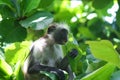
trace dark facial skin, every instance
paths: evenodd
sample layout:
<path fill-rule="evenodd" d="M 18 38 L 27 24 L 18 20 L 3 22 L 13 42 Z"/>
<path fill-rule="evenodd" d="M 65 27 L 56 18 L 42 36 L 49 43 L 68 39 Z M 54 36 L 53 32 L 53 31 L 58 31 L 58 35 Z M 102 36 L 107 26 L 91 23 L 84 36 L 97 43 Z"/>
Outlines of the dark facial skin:
<path fill-rule="evenodd" d="M 59 44 L 65 44 L 68 40 L 68 30 L 64 28 L 61 28 L 54 25 L 55 26 L 50 26 L 48 29 L 48 34 L 49 34 L 53 33 L 53 37 L 54 37 L 56 43 Z"/>
<path fill-rule="evenodd" d="M 60 29 L 60 30 L 55 32 L 54 36 L 55 42 L 59 44 L 63 44 L 67 42 L 68 40 L 68 36 L 67 38 L 68 32 L 66 29 Z M 60 35 L 55 35 L 58 34 Z"/>

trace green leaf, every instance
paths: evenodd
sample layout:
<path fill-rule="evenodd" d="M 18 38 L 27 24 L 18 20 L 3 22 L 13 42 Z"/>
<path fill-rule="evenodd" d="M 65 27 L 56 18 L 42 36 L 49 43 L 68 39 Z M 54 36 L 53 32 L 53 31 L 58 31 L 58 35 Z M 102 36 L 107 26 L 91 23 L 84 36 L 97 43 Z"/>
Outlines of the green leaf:
<path fill-rule="evenodd" d="M 82 80 L 102 80 L 100 79 L 105 80 L 110 80 L 110 76 L 114 70 L 115 68 L 116 67 L 112 64 L 108 63 L 107 64 L 100 68 L 89 74 L 81 79 Z"/>
<path fill-rule="evenodd" d="M 36 12 L 35 14 L 28 18 L 22 21 L 20 21 L 20 23 L 23 27 L 27 28 L 30 27 L 36 30 L 38 30 L 46 28 L 46 26 L 52 22 L 53 21 L 53 17 L 52 14 L 48 13 L 50 12 L 42 11 L 38 11 L 40 12 Z"/>
<path fill-rule="evenodd" d="M 39 5 L 40 8 L 45 8 L 49 6 L 51 5 L 49 4 L 51 4 L 55 1 L 53 0 L 41 0 L 41 1 Z M 46 4 L 46 2 L 47 2 L 47 3 Z"/>
<path fill-rule="evenodd" d="M 20 61 L 21 62 L 25 59 L 28 54 L 29 50 L 29 46 L 31 45 L 31 42 L 27 41 L 25 41 L 21 43 L 19 42 L 14 43 L 10 45 L 5 48 L 5 54 L 6 60 L 9 64 L 13 65 Z"/>
<path fill-rule="evenodd" d="M 8 63 L 7 64 L 5 60 L 1 59 L 0 60 L 0 75 L 4 76 L 3 77 L 7 76 L 10 77 L 11 76 L 13 72 L 11 67 Z"/>
<path fill-rule="evenodd" d="M 114 1 L 112 0 L 93 0 L 93 4 L 92 4 L 94 8 L 98 9 L 102 9 L 106 7 L 112 2 Z"/>
<path fill-rule="evenodd" d="M 120 27 L 120 8 L 117 12 L 116 17 L 116 21 L 118 26 Z"/>
<path fill-rule="evenodd" d="M 0 4 L 5 4 L 9 6 L 11 5 L 9 4 L 11 4 L 9 0 L 0 0 Z"/>
<path fill-rule="evenodd" d="M 94 18 L 92 19 L 88 22 L 89 26 L 88 24 L 89 28 L 89 30 L 95 35 L 95 39 L 97 36 L 102 37 L 105 35 L 101 35 L 103 32 L 103 27 L 102 23 L 103 25 L 103 20 L 99 18 Z M 92 23 L 91 24 L 91 22 L 92 22 Z"/>
<path fill-rule="evenodd" d="M 27 32 L 25 28 L 21 27 L 18 23 L 14 22 L 14 20 L 10 19 L 6 20 L 2 20 L 2 22 L 0 22 L 0 34 L 4 39 L 5 42 L 11 42 L 22 41 L 26 38 Z"/>
<path fill-rule="evenodd" d="M 24 80 L 24 75 L 21 68 L 21 64 L 22 63 L 18 62 L 15 68 L 14 75 L 15 73 L 16 79 L 17 80 Z"/>
<path fill-rule="evenodd" d="M 120 70 L 115 72 L 112 74 L 112 76 L 110 80 L 120 80 Z"/>
<path fill-rule="evenodd" d="M 5 59 L 4 52 L 4 51 L 0 46 L 0 59 Z"/>
<path fill-rule="evenodd" d="M 92 54 L 97 58 L 114 64 L 119 67 L 120 67 L 120 60 L 119 55 L 113 47 L 112 43 L 110 41 L 106 40 L 103 40 L 99 41 L 88 41 L 85 43 L 89 44 Z"/>
<path fill-rule="evenodd" d="M 18 61 L 14 66 L 14 73 L 12 74 L 17 75 L 18 75 L 19 71 L 21 67 L 21 62 L 23 61 Z"/>
<path fill-rule="evenodd" d="M 3 5 L 7 5 L 10 9 L 14 11 L 15 10 L 12 6 L 12 2 L 11 4 L 10 0 L 0 0 L 0 6 L 2 4 Z"/>
<path fill-rule="evenodd" d="M 51 73 L 44 71 L 40 71 L 40 74 L 42 74 L 46 76 L 52 80 L 58 80 L 57 76 L 53 73 Z M 67 80 L 68 73 L 65 71 L 63 71 L 65 75 L 65 77 L 66 79 L 64 80 Z"/>
<path fill-rule="evenodd" d="M 0 7 L 0 13 L 3 19 L 11 18 L 15 18 L 15 14 L 9 7 L 4 5 L 5 6 L 1 5 L 0 4 L 1 9 Z"/>
<path fill-rule="evenodd" d="M 15 15 L 16 13 L 16 17 L 20 17 L 21 15 L 21 10 L 19 9 L 21 9 L 20 5 L 21 1 L 19 0 L 12 0 L 12 2 L 16 10 Z"/>
<path fill-rule="evenodd" d="M 48 72 L 42 71 L 40 71 L 40 74 L 42 74 L 46 76 L 52 80 L 57 80 L 57 79 L 56 75 Z"/>
<path fill-rule="evenodd" d="M 79 33 L 83 38 L 94 39 L 95 39 L 95 37 L 88 28 L 84 27 L 80 27 L 79 29 Z"/>
<path fill-rule="evenodd" d="M 24 6 L 25 10 L 24 12 L 25 14 L 28 13 L 34 9 L 36 9 L 38 7 L 41 0 L 24 0 L 23 3 L 25 7 Z"/>

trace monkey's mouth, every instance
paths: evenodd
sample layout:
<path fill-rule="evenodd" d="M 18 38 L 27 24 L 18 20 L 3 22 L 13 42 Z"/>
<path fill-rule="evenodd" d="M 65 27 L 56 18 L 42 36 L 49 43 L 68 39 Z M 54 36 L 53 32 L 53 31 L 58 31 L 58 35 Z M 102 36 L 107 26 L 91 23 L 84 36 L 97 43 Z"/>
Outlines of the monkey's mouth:
<path fill-rule="evenodd" d="M 63 36 L 58 35 L 57 38 L 55 36 L 55 42 L 58 44 L 64 45 L 68 40 L 66 36 L 65 37 Z"/>
<path fill-rule="evenodd" d="M 67 39 L 63 40 L 61 42 L 62 45 L 66 43 L 67 41 Z"/>

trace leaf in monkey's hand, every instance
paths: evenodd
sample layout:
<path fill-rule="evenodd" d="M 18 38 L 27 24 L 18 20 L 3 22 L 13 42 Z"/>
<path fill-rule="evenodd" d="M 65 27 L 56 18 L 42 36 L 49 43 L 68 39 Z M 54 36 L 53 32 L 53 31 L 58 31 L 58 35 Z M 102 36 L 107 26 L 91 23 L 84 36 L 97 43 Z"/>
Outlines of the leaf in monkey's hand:
<path fill-rule="evenodd" d="M 55 74 L 44 71 L 40 71 L 40 74 L 42 74 L 51 79 L 52 80 L 57 80 L 57 76 L 56 78 Z"/>
<path fill-rule="evenodd" d="M 52 80 L 58 80 L 57 76 L 53 73 L 52 73 L 45 71 L 39 71 L 41 72 L 39 73 L 44 75 Z M 66 80 L 67 79 L 68 73 L 65 71 L 63 71 L 65 75 L 65 79 L 66 78 L 65 80 Z"/>

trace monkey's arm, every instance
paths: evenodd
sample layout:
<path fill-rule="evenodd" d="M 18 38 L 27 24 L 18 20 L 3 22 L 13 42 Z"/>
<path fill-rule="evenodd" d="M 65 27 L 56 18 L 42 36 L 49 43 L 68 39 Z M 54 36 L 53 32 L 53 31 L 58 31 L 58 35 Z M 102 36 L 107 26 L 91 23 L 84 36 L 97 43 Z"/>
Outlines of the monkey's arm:
<path fill-rule="evenodd" d="M 57 75 L 59 80 L 65 80 L 65 76 L 62 70 L 55 67 L 46 66 L 44 65 L 40 65 L 39 63 L 35 63 L 34 65 L 28 68 L 28 73 L 31 74 L 39 73 L 41 71 L 45 71 L 56 74 Z"/>
<path fill-rule="evenodd" d="M 28 70 L 29 75 L 30 74 L 39 73 L 41 71 L 45 71 L 49 72 L 53 71 L 57 71 L 60 70 L 54 67 L 47 66 L 39 64 L 40 63 L 35 63 L 34 65 L 29 67 Z"/>
<path fill-rule="evenodd" d="M 68 72 L 69 76 L 69 79 L 67 80 L 74 80 L 74 75 L 69 65 L 70 63 L 69 59 L 73 59 L 78 55 L 78 51 L 76 49 L 72 49 L 71 52 L 70 52 L 64 57 L 59 65 L 59 68 Z"/>
<path fill-rule="evenodd" d="M 78 51 L 75 49 L 71 49 L 73 50 L 64 57 L 59 65 L 59 68 L 63 70 L 66 70 L 68 68 L 69 62 L 69 58 L 73 59 L 78 55 Z"/>

